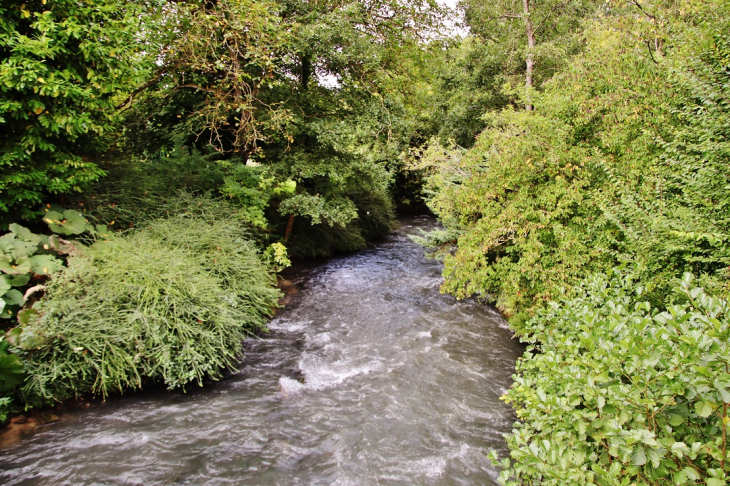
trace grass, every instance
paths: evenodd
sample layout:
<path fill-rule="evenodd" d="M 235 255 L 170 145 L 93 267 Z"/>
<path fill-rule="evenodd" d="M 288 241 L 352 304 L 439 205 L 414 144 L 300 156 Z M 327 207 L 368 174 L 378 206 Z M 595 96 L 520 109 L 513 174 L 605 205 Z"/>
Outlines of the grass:
<path fill-rule="evenodd" d="M 201 385 L 206 378 L 217 379 L 240 358 L 242 339 L 262 329 L 276 304 L 280 292 L 273 288 L 274 277 L 246 237 L 242 227 L 233 219 L 224 220 L 183 213 L 150 223 L 143 229 L 92 244 L 81 255 L 70 258 L 68 268 L 50 281 L 45 298 L 35 305 L 39 315 L 23 328 L 23 333 L 36 336 L 43 344 L 26 355 L 28 379 L 23 389 L 26 402 L 32 405 L 57 401 L 87 393 L 103 395 L 141 387 L 150 382 L 162 382 L 170 388 L 183 388 L 191 384 Z"/>

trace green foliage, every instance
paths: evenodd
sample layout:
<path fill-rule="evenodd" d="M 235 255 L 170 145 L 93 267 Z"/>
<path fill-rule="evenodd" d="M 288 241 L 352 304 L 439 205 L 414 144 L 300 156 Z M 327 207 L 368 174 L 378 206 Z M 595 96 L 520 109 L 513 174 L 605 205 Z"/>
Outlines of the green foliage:
<path fill-rule="evenodd" d="M 725 431 L 730 421 L 727 412 L 730 401 L 730 362 L 728 301 L 710 296 L 695 285 L 689 273 L 678 283 L 676 302 L 661 313 L 644 300 L 642 287 L 618 271 L 611 277 L 594 275 L 582 283 L 576 298 L 562 299 L 537 312 L 518 332 L 521 339 L 532 344 L 518 364 L 514 387 L 503 398 L 514 405 L 520 420 L 507 438 L 512 458 L 503 461 L 502 485 L 594 485 L 724 484 L 730 469 Z"/>
<path fill-rule="evenodd" d="M 443 52 L 438 52 L 429 66 L 436 78 L 433 82 L 435 105 L 430 123 L 434 127 L 430 130 L 435 133 L 443 143 L 451 139 L 462 147 L 468 148 L 473 145 L 477 136 L 486 126 L 483 113 L 505 107 L 511 99 L 501 88 L 512 79 L 510 75 L 515 69 L 506 68 L 513 63 L 506 58 L 514 53 L 498 44 L 487 42 L 473 35 L 453 45 L 449 45 Z"/>
<path fill-rule="evenodd" d="M 477 293 L 494 301 L 507 316 L 524 307 L 537 307 L 553 298 L 560 287 L 572 284 L 591 267 L 601 261 L 599 250 L 589 246 L 584 222 L 599 215 L 596 209 L 585 203 L 589 181 L 584 166 L 589 154 L 584 148 L 572 144 L 577 128 L 564 125 L 561 118 L 519 111 L 506 110 L 490 118 L 491 127 L 482 134 L 473 149 L 464 155 L 458 148 L 442 148 L 437 144 L 422 154 L 417 166 L 430 173 L 424 192 L 430 196 L 428 204 L 446 226 L 447 232 L 431 242 L 444 248 L 444 282 L 442 290 L 463 298 Z M 453 255 L 450 247 L 459 245 Z M 442 241 L 447 233 L 450 239 Z"/>
<path fill-rule="evenodd" d="M 281 243 L 277 243 L 270 244 L 264 251 L 263 255 L 269 263 L 274 271 L 279 272 L 291 265 L 291 262 L 288 256 L 287 248 Z"/>
<path fill-rule="evenodd" d="M 55 235 L 50 236 L 34 234 L 25 227 L 11 223 L 9 232 L 0 237 L 0 295 L 0 318 L 7 319 L 14 317 L 26 301 L 25 291 L 46 277 L 62 269 L 64 265 L 64 257 L 77 249 L 73 243 L 63 240 Z M 83 231 L 87 231 L 86 222 L 80 214 L 74 211 L 67 210 L 65 213 L 79 225 L 83 224 Z"/>
<path fill-rule="evenodd" d="M 533 96 L 534 114 L 508 109 L 486 115 L 488 126 L 470 151 L 462 155 L 458 149 L 432 142 L 432 148 L 418 155 L 415 166 L 429 175 L 425 189 L 431 209 L 441 218 L 453 239 L 433 242 L 452 255 L 446 253 L 443 290 L 462 298 L 477 293 L 495 302 L 508 316 L 524 311 L 529 314 L 557 296 L 561 288 L 569 289 L 588 273 L 607 270 L 626 261 L 642 263 L 642 279 L 654 303 L 660 306 L 672 279 L 689 270 L 707 275 L 707 284 L 716 288 L 726 266 L 727 206 L 723 189 L 727 179 L 726 76 L 726 44 L 718 37 L 719 21 L 699 29 L 693 27 L 698 12 L 679 14 L 673 10 L 655 10 L 644 19 L 617 9 L 609 19 L 587 22 L 584 30 L 585 48 Z M 661 58 L 666 47 L 658 41 L 648 50 L 645 36 L 657 36 L 657 30 L 647 30 L 658 15 L 667 16 L 661 31 L 665 43 L 672 45 L 671 57 Z"/>
<path fill-rule="evenodd" d="M 18 356 L 8 353 L 9 344 L 7 340 L 0 338 L 0 393 L 7 393 L 23 383 L 25 376 L 25 370 Z M 0 403 L 0 422 L 4 421 L 2 414 L 3 403 Z"/>
<path fill-rule="evenodd" d="M 34 339 L 36 346 L 24 352 L 29 377 L 22 391 L 29 404 L 47 403 L 86 393 L 102 395 L 141 387 L 146 383 L 159 381 L 171 388 L 183 388 L 192 383 L 201 385 L 206 378 L 216 379 L 239 358 L 243 338 L 264 328 L 264 322 L 276 305 L 278 291 L 272 288 L 273 278 L 248 240 L 240 224 L 231 219 L 214 219 L 200 215 L 180 215 L 152 222 L 142 230 L 95 243 L 70 259 L 68 268 L 50 280 L 45 298 L 33 307 L 38 312 L 20 327 L 17 339 Z"/>
<path fill-rule="evenodd" d="M 184 205 L 190 206 L 198 204 L 208 207 L 208 199 L 194 197 L 201 194 L 214 193 L 222 185 L 225 173 L 215 154 L 205 154 L 185 146 L 180 139 L 176 138 L 171 149 L 160 149 L 156 152 L 138 157 L 130 156 L 109 165 L 107 169 L 108 176 L 94 184 L 82 195 L 65 199 L 69 205 L 84 209 L 85 216 L 93 221 L 107 226 L 110 231 L 129 229 L 149 220 L 164 217 Z"/>
<path fill-rule="evenodd" d="M 727 21 L 723 24 L 703 26 L 703 31 L 686 34 L 677 47 L 681 53 L 667 67 L 667 74 L 673 85 L 672 101 L 668 104 L 666 129 L 648 132 L 657 148 L 655 158 L 643 164 L 640 184 L 618 184 L 604 194 L 601 203 L 608 217 L 630 237 L 632 252 L 642 256 L 647 265 L 647 277 L 658 282 L 685 270 L 708 275 L 717 280 L 727 280 L 726 270 L 730 262 L 730 201 L 727 190 L 727 181 L 730 174 L 727 161 L 730 154 L 730 109 L 727 100 L 730 95 L 730 74 L 727 70 L 727 60 L 730 55 L 730 45 L 726 37 Z M 609 178 L 616 179 L 616 168 L 602 167 Z"/>
<path fill-rule="evenodd" d="M 135 38 L 140 10 L 135 2 L 109 0 L 81 3 L 69 0 L 60 0 L 19 2 L 13 0 L 2 4 L 0 10 L 0 212 L 29 211 L 39 205 L 47 195 L 80 191 L 105 173 L 89 157 L 102 152 L 105 144 L 104 135 L 114 130 L 116 98 L 131 88 L 136 70 L 135 58 L 140 48 Z"/>
<path fill-rule="evenodd" d="M 14 411 L 13 400 L 9 393 L 23 383 L 25 376 L 25 371 L 23 365 L 18 356 L 8 353 L 8 342 L 0 336 L 0 424 L 4 423 L 11 412 Z"/>
<path fill-rule="evenodd" d="M 341 195 L 339 199 L 347 210 L 344 214 L 337 215 L 337 206 L 323 206 L 323 212 L 313 213 L 320 216 L 321 222 L 314 222 L 311 213 L 302 211 L 308 218 L 295 218 L 291 235 L 286 243 L 291 255 L 299 257 L 312 257 L 329 256 L 335 253 L 358 250 L 364 247 L 368 242 L 384 236 L 394 227 L 395 217 L 392 199 L 381 177 L 374 180 L 364 176 L 359 179 L 354 177 L 338 188 Z M 338 201 L 331 196 L 328 201 Z M 294 199 L 294 203 L 303 199 Z M 328 219 L 331 214 L 335 219 Z M 325 198 L 318 198 L 321 202 Z"/>
<path fill-rule="evenodd" d="M 48 226 L 53 233 L 64 235 L 77 235 L 94 230 L 93 226 L 89 224 L 86 218 L 77 211 L 68 209 L 63 211 L 51 210 L 46 210 L 43 220 Z"/>
<path fill-rule="evenodd" d="M 240 208 L 240 214 L 242 219 L 254 227 L 265 229 L 269 226 L 265 212 L 271 202 L 272 198 L 283 198 L 295 194 L 296 188 L 296 182 L 288 180 L 276 184 L 276 179 L 268 174 L 268 169 L 260 164 L 254 165 L 235 164 L 227 173 L 220 190 L 223 196 L 228 198 L 235 202 L 236 206 Z"/>

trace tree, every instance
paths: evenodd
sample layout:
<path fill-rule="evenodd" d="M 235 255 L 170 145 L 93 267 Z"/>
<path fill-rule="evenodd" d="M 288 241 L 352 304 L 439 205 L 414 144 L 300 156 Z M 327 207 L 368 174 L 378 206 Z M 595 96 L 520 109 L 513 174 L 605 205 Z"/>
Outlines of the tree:
<path fill-rule="evenodd" d="M 135 85 L 140 46 L 135 37 L 139 15 L 144 5 L 140 2 L 109 0 L 78 2 L 70 0 L 33 0 L 25 2 L 10 0 L 0 5 L 0 213 L 8 214 L 1 219 L 8 220 L 10 212 L 22 211 L 26 214 L 38 206 L 48 195 L 78 192 L 105 174 L 92 159 L 107 147 L 105 138 L 114 128 L 117 117 L 115 107 L 121 95 L 126 93 Z"/>
<path fill-rule="evenodd" d="M 531 92 L 535 86 L 539 86 L 544 80 L 549 79 L 557 67 L 564 64 L 569 57 L 580 49 L 577 35 L 580 31 L 580 22 L 596 9 L 598 3 L 588 0 L 500 0 L 495 2 L 479 0 L 464 0 L 462 4 L 466 14 L 466 21 L 472 32 L 503 49 L 519 54 L 525 70 L 519 69 L 523 76 L 525 89 L 522 95 L 526 111 L 531 111 L 533 107 Z M 517 66 L 506 63 L 505 69 L 513 74 L 517 74 Z M 541 66 L 541 73 L 537 76 L 536 69 Z"/>

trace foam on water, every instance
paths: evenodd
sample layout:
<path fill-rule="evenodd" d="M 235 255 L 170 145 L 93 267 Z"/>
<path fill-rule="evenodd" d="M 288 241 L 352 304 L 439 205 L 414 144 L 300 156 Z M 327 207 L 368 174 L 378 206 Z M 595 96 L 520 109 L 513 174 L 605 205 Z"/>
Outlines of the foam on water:
<path fill-rule="evenodd" d="M 296 380 L 286 377 L 280 377 L 279 382 L 280 387 L 283 395 L 286 397 L 297 394 L 305 388 L 304 384 Z"/>

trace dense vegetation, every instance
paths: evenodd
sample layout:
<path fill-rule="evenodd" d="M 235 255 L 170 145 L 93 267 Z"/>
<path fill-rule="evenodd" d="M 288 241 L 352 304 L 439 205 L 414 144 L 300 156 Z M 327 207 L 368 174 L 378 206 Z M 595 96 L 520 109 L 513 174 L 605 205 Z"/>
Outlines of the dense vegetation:
<path fill-rule="evenodd" d="M 487 45 L 509 45 L 502 28 L 514 17 L 522 17 L 525 87 L 509 81 L 501 90 L 512 97 L 506 106 L 484 110 L 484 128 L 471 148 L 447 139 L 435 139 L 412 155 L 412 167 L 425 174 L 429 207 L 442 219 L 444 229 L 420 238 L 445 260 L 443 290 L 461 298 L 475 295 L 495 303 L 530 347 L 519 363 L 515 386 L 503 397 L 514 405 L 520 419 L 508 440 L 512 457 L 501 460 L 503 484 L 725 484 L 728 472 L 727 417 L 730 356 L 727 351 L 728 225 L 730 58 L 726 2 L 621 3 L 535 3 L 535 14 L 499 2 L 489 5 L 489 18 L 501 27 L 481 26 L 473 32 Z M 530 39 L 530 21 L 538 26 L 541 18 L 558 23 L 550 34 Z M 482 2 L 467 2 L 468 13 L 481 19 Z M 542 65 L 541 83 L 534 83 Z"/>
<path fill-rule="evenodd" d="M 417 93 L 410 81 L 411 69 L 425 69 L 424 35 L 434 37 L 440 11 L 436 4 L 401 1 L 331 2 L 227 0 L 214 1 L 108 1 L 79 3 L 63 0 L 4 2 L 0 10 L 0 219 L 7 232 L 0 241 L 0 313 L 7 333 L 0 341 L 0 419 L 13 409 L 56 402 L 90 393 L 102 396 L 155 383 L 178 389 L 218 377 L 237 362 L 244 337 L 262 331 L 279 298 L 272 272 L 288 266 L 290 257 L 319 256 L 358 249 L 392 229 L 395 215 L 394 182 L 403 163 L 397 157 L 410 146 L 418 127 Z"/>
<path fill-rule="evenodd" d="M 242 337 L 261 328 L 276 301 L 270 272 L 287 265 L 290 257 L 320 256 L 359 248 L 393 228 L 395 212 L 426 202 L 444 227 L 419 239 L 444 261 L 444 292 L 495 303 L 530 349 L 519 363 L 516 384 L 506 395 L 521 419 L 508 439 L 512 457 L 501 459 L 504 484 L 726 484 L 730 356 L 727 352 L 727 308 L 730 259 L 730 25 L 726 0 L 651 2 L 608 0 L 460 1 L 465 36 L 446 37 L 445 13 L 436 2 L 409 0 L 335 0 L 99 1 L 89 5 L 63 0 L 34 0 L 0 5 L 0 218 L 9 232 L 0 238 L 1 314 L 10 330 L 0 344 L 0 408 L 46 403 L 89 392 L 103 395 L 157 381 L 175 388 L 217 377 L 237 359 Z"/>

